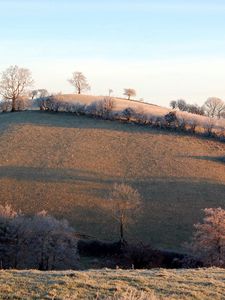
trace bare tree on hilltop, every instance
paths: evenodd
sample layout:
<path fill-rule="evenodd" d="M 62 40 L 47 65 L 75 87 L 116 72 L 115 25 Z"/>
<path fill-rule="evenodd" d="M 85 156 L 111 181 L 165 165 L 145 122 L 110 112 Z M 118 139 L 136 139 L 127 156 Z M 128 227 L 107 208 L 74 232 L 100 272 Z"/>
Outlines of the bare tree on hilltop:
<path fill-rule="evenodd" d="M 125 88 L 124 91 L 124 96 L 125 94 L 128 98 L 129 101 L 131 99 L 129 98 L 136 96 L 136 92 L 135 89 L 127 88 Z"/>
<path fill-rule="evenodd" d="M 84 91 L 90 90 L 91 89 L 89 84 L 88 83 L 86 78 L 83 74 L 82 72 L 75 72 L 72 74 L 72 78 L 67 81 L 75 88 L 75 89 L 78 94 L 80 94 Z"/>
<path fill-rule="evenodd" d="M 170 102 L 170 107 L 173 109 L 179 109 L 181 111 L 187 111 L 187 112 L 199 115 L 204 115 L 204 111 L 203 107 L 199 106 L 196 104 L 188 104 L 185 100 L 181 99 L 177 99 L 179 100 L 174 100 Z"/>
<path fill-rule="evenodd" d="M 11 111 L 13 112 L 17 110 L 17 103 L 16 103 L 21 97 L 25 95 L 26 91 L 26 87 L 27 88 L 33 84 L 33 80 L 29 69 L 21 68 L 19 68 L 16 64 L 15 66 L 11 66 L 4 71 L 1 75 L 0 86 L 0 94 L 3 96 L 4 100 L 7 100 L 12 102 Z"/>
<path fill-rule="evenodd" d="M 113 93 L 113 89 L 110 88 L 108 91 L 109 95 L 110 98 L 112 93 Z"/>
<path fill-rule="evenodd" d="M 45 89 L 35 89 L 37 90 L 32 90 L 30 93 L 31 99 L 33 100 L 37 98 L 43 98 L 48 96 L 49 94 L 47 90 Z"/>
<path fill-rule="evenodd" d="M 208 116 L 213 118 L 216 117 L 220 118 L 221 116 L 225 111 L 225 103 L 222 99 L 215 97 L 209 97 L 204 104 L 204 108 Z"/>

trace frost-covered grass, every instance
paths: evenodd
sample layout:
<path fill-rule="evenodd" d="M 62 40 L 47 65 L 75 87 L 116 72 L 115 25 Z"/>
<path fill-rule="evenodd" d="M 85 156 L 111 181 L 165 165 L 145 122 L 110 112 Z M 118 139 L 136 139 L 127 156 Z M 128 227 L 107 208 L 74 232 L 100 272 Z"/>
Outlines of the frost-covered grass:
<path fill-rule="evenodd" d="M 211 269 L 185 270 L 167 270 L 163 269 L 143 270 L 132 270 L 128 271 L 118 270 L 95 270 L 86 271 L 42 272 L 29 270 L 21 271 L 0 271 L 0 299 L 72 299 L 88 299 L 143 300 L 156 300 L 160 299 L 175 300 L 195 300 L 221 300 L 225 299 L 225 269 L 209 268 Z"/>

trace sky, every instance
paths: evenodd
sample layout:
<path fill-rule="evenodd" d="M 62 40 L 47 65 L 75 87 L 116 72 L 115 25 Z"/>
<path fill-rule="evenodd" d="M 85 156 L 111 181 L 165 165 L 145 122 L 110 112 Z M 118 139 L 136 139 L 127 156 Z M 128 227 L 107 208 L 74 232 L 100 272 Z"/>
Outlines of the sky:
<path fill-rule="evenodd" d="M 4 71 L 10 64 L 31 69 L 35 84 L 33 88 L 46 88 L 51 92 L 74 93 L 73 87 L 67 81 L 74 71 L 82 71 L 87 78 L 92 88 L 89 93 L 97 95 L 104 95 L 108 93 L 108 88 L 113 89 L 115 96 L 123 96 L 123 88 L 134 88 L 137 92 L 137 99 L 141 98 L 148 102 L 168 107 L 170 101 L 182 98 L 191 103 L 202 104 L 208 97 L 215 96 L 225 99 L 225 0 L 217 0 L 178 0 L 115 0 L 111 1 L 83 0 L 0 0 L 0 72 Z"/>

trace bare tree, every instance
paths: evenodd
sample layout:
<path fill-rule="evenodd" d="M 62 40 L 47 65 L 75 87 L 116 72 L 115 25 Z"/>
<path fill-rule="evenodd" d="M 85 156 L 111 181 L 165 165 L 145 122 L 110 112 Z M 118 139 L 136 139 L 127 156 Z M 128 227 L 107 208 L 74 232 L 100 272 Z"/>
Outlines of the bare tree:
<path fill-rule="evenodd" d="M 224 101 L 219 98 L 213 97 L 209 97 L 204 104 L 204 107 L 206 112 L 208 116 L 213 118 L 216 117 L 220 118 L 221 116 L 225 111 L 225 105 Z"/>
<path fill-rule="evenodd" d="M 174 100 L 170 102 L 170 106 L 172 109 L 176 109 L 177 108 L 182 111 L 186 111 L 191 113 L 200 115 L 204 115 L 204 111 L 203 107 L 201 107 L 196 104 L 190 104 L 186 103 L 186 101 L 182 99 L 178 99 L 180 100 Z"/>
<path fill-rule="evenodd" d="M 16 101 L 17 101 L 19 97 L 23 96 L 26 92 L 26 88 L 27 88 L 33 84 L 33 82 L 30 70 L 23 68 L 19 68 L 19 67 L 15 65 L 16 66 L 11 66 L 2 73 L 0 83 L 0 93 L 3 97 L 4 99 L 9 100 L 12 102 L 12 107 L 11 112 L 16 111 Z"/>
<path fill-rule="evenodd" d="M 140 195 L 137 190 L 126 184 L 121 183 L 123 184 L 115 184 L 108 200 L 107 203 L 106 207 L 112 216 L 119 224 L 120 239 L 121 243 L 125 243 L 124 234 L 124 227 L 126 226 L 133 221 L 134 221 L 137 216 L 137 213 L 141 206 L 141 199 Z"/>
<path fill-rule="evenodd" d="M 48 96 L 49 94 L 47 90 L 45 89 L 35 89 L 37 90 L 32 90 L 30 93 L 30 95 L 32 100 L 38 98 L 43 98 Z"/>
<path fill-rule="evenodd" d="M 82 94 L 80 93 L 86 90 L 90 90 L 90 86 L 87 81 L 86 77 L 84 76 L 82 72 L 75 72 L 72 74 L 72 78 L 67 81 L 74 87 L 78 94 Z"/>
<path fill-rule="evenodd" d="M 177 106 L 177 101 L 175 100 L 170 101 L 170 104 L 169 104 L 172 109 L 175 109 Z"/>
<path fill-rule="evenodd" d="M 179 100 L 174 100 L 170 102 L 170 106 L 172 109 L 176 109 L 177 108 L 182 111 L 187 111 L 187 105 L 186 101 L 182 99 L 177 99 Z"/>
<path fill-rule="evenodd" d="M 225 267 L 225 210 L 221 208 L 206 208 L 204 210 L 205 216 L 202 224 L 199 223 L 194 225 L 196 231 L 195 231 L 191 245 L 191 248 L 194 254 L 198 256 L 201 259 L 205 266 L 212 266 Z"/>
<path fill-rule="evenodd" d="M 197 104 L 187 104 L 187 111 L 191 113 L 199 115 L 203 115 L 205 114 L 204 109 L 202 106 L 198 106 Z"/>
<path fill-rule="evenodd" d="M 177 102 L 177 108 L 182 111 L 186 111 L 187 109 L 187 105 L 186 101 L 182 99 L 178 99 Z"/>
<path fill-rule="evenodd" d="M 113 89 L 109 89 L 108 91 L 109 95 L 109 98 L 113 92 Z"/>
<path fill-rule="evenodd" d="M 124 91 L 124 95 L 128 96 L 128 100 L 129 99 L 133 96 L 133 97 L 136 96 L 136 92 L 135 89 L 127 88 L 125 88 Z"/>

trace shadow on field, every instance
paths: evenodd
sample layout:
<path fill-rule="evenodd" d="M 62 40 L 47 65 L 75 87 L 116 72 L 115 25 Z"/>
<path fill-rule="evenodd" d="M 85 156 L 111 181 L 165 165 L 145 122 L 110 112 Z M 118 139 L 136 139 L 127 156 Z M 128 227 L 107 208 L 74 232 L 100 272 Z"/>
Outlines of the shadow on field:
<path fill-rule="evenodd" d="M 116 178 L 107 178 L 107 176 L 103 174 L 98 174 L 97 172 L 80 170 L 78 169 L 70 169 L 62 168 L 64 169 L 52 168 L 42 168 L 32 167 L 10 166 L 0 166 L 0 178 L 8 178 L 15 179 L 19 181 L 31 181 L 44 182 L 55 183 L 62 182 L 62 183 L 66 182 L 83 181 L 81 182 L 100 183 L 98 182 L 109 184 L 114 182 L 118 182 Z"/>
<path fill-rule="evenodd" d="M 225 164 L 225 156 L 188 156 L 188 158 L 192 158 L 198 160 L 203 160 L 216 162 Z"/>
<path fill-rule="evenodd" d="M 108 195 L 114 183 L 123 181 L 121 177 L 109 176 L 100 173 L 87 170 L 42 168 L 10 166 L 0 166 L 0 204 L 11 203 L 23 211 L 30 213 L 38 212 L 44 209 L 51 212 L 52 215 L 66 218 L 79 232 L 102 239 L 108 239 L 112 240 L 117 238 L 117 227 L 110 215 L 101 208 L 102 204 L 108 197 Z M 193 178 L 144 177 L 142 178 L 125 178 L 125 182 L 138 189 L 143 200 L 143 209 L 137 217 L 137 222 L 128 233 L 128 237 L 132 240 L 137 240 L 173 249 L 180 246 L 183 242 L 188 240 L 193 229 L 193 225 L 201 220 L 202 214 L 201 210 L 207 207 L 220 207 L 225 208 L 225 185 L 218 182 L 200 181 Z"/>
<path fill-rule="evenodd" d="M 151 198 L 155 191 L 158 195 L 162 195 L 166 192 L 173 191 L 175 196 L 177 190 L 183 191 L 185 190 L 189 190 L 191 195 L 195 191 L 203 195 L 205 194 L 215 196 L 215 191 L 225 192 L 225 185 L 217 182 L 211 181 L 197 180 L 194 178 L 186 177 L 146 177 L 128 178 L 112 176 L 109 176 L 103 173 L 95 172 L 90 170 L 58 168 L 34 167 L 12 166 L 0 166 L 0 179 L 2 178 L 15 179 L 19 181 L 30 181 L 56 183 L 68 183 L 76 181 L 82 182 L 106 184 L 111 184 L 124 182 L 133 186 L 141 192 L 147 190 L 151 189 Z M 204 159 L 216 161 L 222 161 L 222 158 L 212 157 L 196 157 L 196 159 Z"/>

